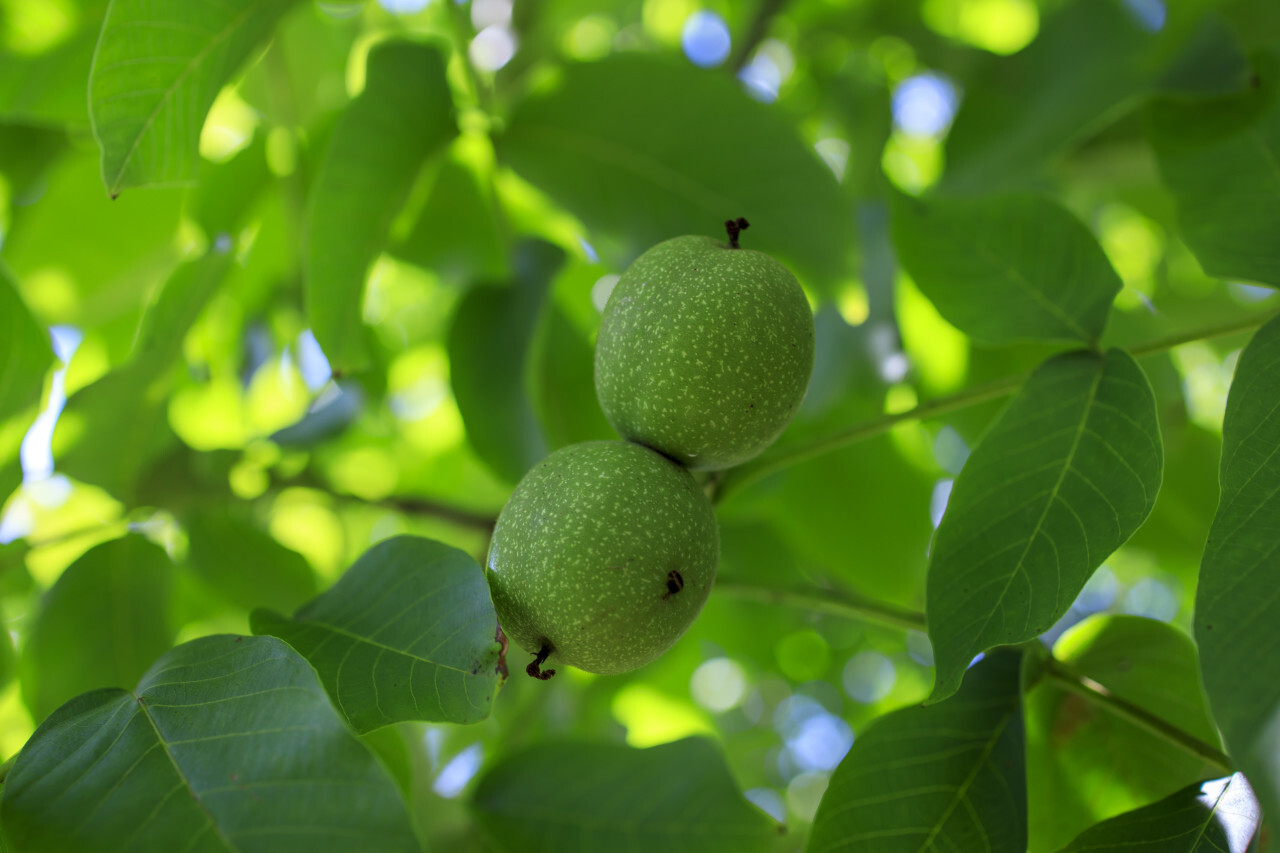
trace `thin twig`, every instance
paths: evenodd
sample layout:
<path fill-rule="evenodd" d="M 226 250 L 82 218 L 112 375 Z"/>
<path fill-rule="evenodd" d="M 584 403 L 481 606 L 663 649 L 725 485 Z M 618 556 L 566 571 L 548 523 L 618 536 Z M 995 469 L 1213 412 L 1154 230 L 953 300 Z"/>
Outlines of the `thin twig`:
<path fill-rule="evenodd" d="M 764 38 L 771 20 L 779 13 L 787 0 L 761 0 L 760 4 L 746 34 L 739 44 L 729 65 L 735 75 L 741 71 L 749 61 L 753 52 Z"/>
<path fill-rule="evenodd" d="M 848 593 L 840 593 L 827 590 L 811 590 L 783 589 L 731 582 L 718 581 L 714 588 L 716 594 L 762 603 L 776 604 L 902 628 L 922 631 L 926 630 L 925 614 L 884 602 Z"/>

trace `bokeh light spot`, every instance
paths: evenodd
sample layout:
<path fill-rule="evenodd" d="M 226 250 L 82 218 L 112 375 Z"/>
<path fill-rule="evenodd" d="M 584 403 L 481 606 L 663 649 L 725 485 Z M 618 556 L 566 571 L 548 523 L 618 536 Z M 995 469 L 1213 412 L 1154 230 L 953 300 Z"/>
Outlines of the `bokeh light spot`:
<path fill-rule="evenodd" d="M 746 674 L 741 665 L 727 657 L 718 657 L 707 661 L 700 665 L 691 678 L 690 690 L 695 701 L 704 708 L 713 712 L 721 713 L 736 707 L 745 697 L 747 686 Z"/>
<path fill-rule="evenodd" d="M 695 64 L 701 67 L 713 67 L 721 64 L 727 59 L 731 45 L 730 33 L 724 20 L 714 13 L 706 11 L 699 11 L 690 16 L 685 22 L 681 36 L 681 45 L 687 57 Z"/>
<path fill-rule="evenodd" d="M 842 681 L 846 694 L 856 701 L 866 704 L 876 702 L 888 695 L 896 680 L 896 668 L 890 659 L 881 653 L 873 651 L 864 651 L 856 654 L 848 661 L 843 672 Z"/>

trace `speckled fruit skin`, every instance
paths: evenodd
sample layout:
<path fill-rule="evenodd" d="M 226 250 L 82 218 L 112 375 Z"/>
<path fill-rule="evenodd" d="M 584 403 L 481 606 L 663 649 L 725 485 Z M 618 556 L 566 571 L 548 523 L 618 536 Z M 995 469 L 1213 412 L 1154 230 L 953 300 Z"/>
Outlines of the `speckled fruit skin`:
<path fill-rule="evenodd" d="M 814 325 L 811 310 L 798 282 L 784 266 L 763 252 L 738 249 L 704 236 L 684 236 L 663 242 L 641 255 L 621 277 L 605 307 L 596 347 L 595 380 L 598 398 L 609 421 L 622 437 L 647 445 L 693 469 L 720 469 L 734 466 L 759 454 L 782 433 L 804 398 L 814 360 Z"/>
<path fill-rule="evenodd" d="M 547 642 L 555 648 L 548 661 L 568 664 L 593 673 L 612 674 L 630 671 L 652 661 L 673 645 L 697 616 L 709 593 L 718 563 L 719 534 L 712 506 L 691 475 L 672 461 L 642 446 L 622 441 L 599 441 L 572 445 L 554 452 L 528 472 L 511 495 L 495 526 L 487 561 L 490 590 L 502 628 L 510 639 L 533 655 Z"/>

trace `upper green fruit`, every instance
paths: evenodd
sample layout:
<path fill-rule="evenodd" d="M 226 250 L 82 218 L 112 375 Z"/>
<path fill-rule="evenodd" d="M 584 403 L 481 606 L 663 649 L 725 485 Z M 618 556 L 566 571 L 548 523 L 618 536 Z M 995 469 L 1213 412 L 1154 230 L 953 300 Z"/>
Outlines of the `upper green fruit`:
<path fill-rule="evenodd" d="M 814 356 L 814 326 L 811 310 L 798 282 L 782 264 L 762 252 L 736 248 L 704 236 L 684 236 L 663 242 L 641 255 L 623 274 L 605 306 L 596 349 L 595 376 L 597 394 L 605 414 L 621 436 L 649 446 L 693 469 L 725 469 L 758 455 L 781 434 L 800 405 L 810 377 Z"/>
<path fill-rule="evenodd" d="M 575 444 L 552 453 L 524 476 L 499 516 L 488 555 L 488 581 L 499 621 L 507 636 L 533 655 L 547 647 L 551 659 L 602 675 L 630 671 L 658 657 L 681 636 L 700 611 L 715 576 L 719 549 L 718 529 L 711 504 L 690 473 L 656 452 L 620 440 Z"/>

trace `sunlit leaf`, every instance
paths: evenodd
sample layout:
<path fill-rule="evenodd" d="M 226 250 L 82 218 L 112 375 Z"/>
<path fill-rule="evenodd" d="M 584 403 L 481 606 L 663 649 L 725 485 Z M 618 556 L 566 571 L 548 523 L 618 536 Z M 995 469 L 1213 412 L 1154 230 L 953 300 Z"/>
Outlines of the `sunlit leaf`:
<path fill-rule="evenodd" d="M 744 245 L 779 255 L 807 285 L 825 289 L 850 275 L 852 218 L 843 201 L 833 174 L 801 140 L 782 114 L 754 101 L 726 74 L 696 68 L 687 62 L 635 52 L 620 53 L 602 61 L 568 66 L 556 88 L 533 96 L 516 110 L 498 143 L 499 157 L 582 219 L 594 243 L 620 264 L 662 240 L 683 234 L 723 235 L 723 221 L 745 216 L 753 225 L 743 238 Z"/>
<path fill-rule="evenodd" d="M 24 303 L 7 268 L 0 262 L 0 422 L 39 401 L 46 373 L 53 360 L 49 335 L 37 322 Z"/>
<path fill-rule="evenodd" d="M 1057 850 L 1093 823 L 1163 798 L 1183 786 L 1222 771 L 1112 711 L 1064 689 L 1058 682 L 1045 678 L 1026 698 L 1028 792 L 1032 850 Z M 1200 683 L 1197 652 L 1189 636 L 1164 622 L 1135 616 L 1094 616 L 1063 634 L 1054 647 L 1054 655 L 1066 668 L 1216 748 L 1220 746 Z"/>
<path fill-rule="evenodd" d="M 255 49 L 268 38 L 278 21 L 299 0 L 113 0 L 104 20 L 89 78 L 89 106 L 95 136 L 101 149 L 103 182 L 112 197 L 129 187 L 182 184 L 196 180 L 199 168 L 199 138 L 205 117 L 222 87 Z"/>
<path fill-rule="evenodd" d="M 709 740 L 693 738 L 639 750 L 616 744 L 543 743 L 507 758 L 484 774 L 473 795 L 472 809 L 486 835 L 502 849 L 539 853 L 612 850 L 661 850 L 667 853 L 746 853 L 771 850 L 781 827 L 743 798 L 717 749 Z"/>
<path fill-rule="evenodd" d="M 469 290 L 455 313 L 448 340 L 452 388 L 467 431 L 467 438 L 479 457 L 500 476 L 514 483 L 548 452 L 526 385 L 526 361 L 553 277 L 565 259 L 563 250 L 544 242 L 528 242 L 519 248 L 513 269 L 514 281 L 504 286 L 477 286 Z"/>
<path fill-rule="evenodd" d="M 897 196 L 893 212 L 894 241 L 901 261 L 919 288 L 949 322 L 981 342 L 1001 344 L 1025 339 L 1096 341 L 1104 329 L 1112 301 L 1123 286 L 1099 244 L 1086 227 L 1055 202 L 1039 196 L 1003 196 L 972 198 L 915 198 Z"/>
<path fill-rule="evenodd" d="M 284 546 L 264 531 L 230 514 L 206 511 L 195 514 L 186 521 L 188 540 L 188 561 L 209 586 L 223 594 L 232 603 L 247 610 L 257 607 L 268 607 L 279 610 L 293 610 L 316 594 L 316 580 L 310 566 L 301 554 Z"/>
<path fill-rule="evenodd" d="M 932 700 L 945 699 L 956 690 L 972 657 L 995 646 L 1022 642 L 1040 635 L 1064 615 L 1094 570 L 1135 531 L 1151 510 L 1161 483 L 1163 455 L 1153 393 L 1140 367 L 1126 352 L 1111 349 L 1104 355 L 1083 351 L 1053 357 L 1034 373 L 973 452 L 955 482 L 933 545 L 927 588 L 929 630 L 938 670 Z"/>
<path fill-rule="evenodd" d="M 333 132 L 311 192 L 306 224 L 307 302 L 315 336 L 335 370 L 348 371 L 367 367 L 362 308 L 366 271 L 388 240 L 391 223 L 404 203 L 422 165 L 457 132 L 451 116 L 452 103 L 441 52 L 428 44 L 405 41 L 384 41 L 369 51 L 365 89 L 347 108 Z"/>
<path fill-rule="evenodd" d="M 358 733 L 404 720 L 422 720 L 472 723 L 486 717 L 501 682 L 497 621 L 481 567 L 462 551 L 425 539 L 406 536 L 385 540 L 366 552 L 336 584 L 289 619 L 263 609 L 252 613 L 253 632 L 278 636 L 293 645 L 317 670 L 333 701 Z"/>
<path fill-rule="evenodd" d="M 132 693 L 118 689 L 91 691 L 65 704 L 38 728 L 6 778 L 0 812 L 5 836 L 16 849 L 29 852 L 146 850 L 203 851 L 252 850 L 312 853 L 356 851 L 419 851 L 402 799 L 384 769 L 336 716 L 310 665 L 277 638 L 204 637 L 176 648 L 155 662 Z"/>
<path fill-rule="evenodd" d="M 1274 627 L 1275 597 L 1280 566 L 1280 404 L 1280 318 L 1261 328 L 1239 357 L 1223 424 L 1223 447 L 1220 474 L 1221 497 L 1202 560 L 1195 609 L 1195 636 L 1200 650 L 1201 672 L 1212 711 L 1230 753 L 1251 781 L 1265 812 L 1280 820 L 1280 755 L 1276 740 L 1280 725 L 1280 636 Z"/>
<path fill-rule="evenodd" d="M 873 850 L 891 853 L 937 849 L 1006 853 L 1025 853 L 1027 840 L 1020 673 L 1022 653 L 1000 650 L 974 667 L 960 692 L 941 704 L 903 709 L 884 716 L 860 735 L 833 774 L 815 817 L 807 853 L 847 850 Z"/>
<path fill-rule="evenodd" d="M 1244 853 L 1261 820 L 1257 802 L 1244 775 L 1237 773 L 1230 777 L 1188 786 L 1153 804 L 1115 817 L 1085 831 L 1063 849 L 1061 853 L 1087 853 L 1091 851 L 1131 851 L 1135 853 Z"/>
<path fill-rule="evenodd" d="M 1186 241 L 1207 273 L 1217 277 L 1245 279 L 1280 287 L 1280 256 L 1274 244 L 1280 225 L 1280 50 L 1257 55 L 1250 87 L 1243 93 L 1215 99 L 1156 101 L 1150 112 L 1151 140 L 1159 160 L 1161 174 L 1178 201 L 1179 222 Z"/>
<path fill-rule="evenodd" d="M 38 721 L 70 698 L 90 689 L 134 684 L 155 659 L 170 647 L 174 634 L 170 611 L 173 565 L 163 549 L 139 535 L 130 535 L 94 547 L 67 568 L 43 598 L 22 657 L 22 679 L 24 699 Z"/>

